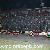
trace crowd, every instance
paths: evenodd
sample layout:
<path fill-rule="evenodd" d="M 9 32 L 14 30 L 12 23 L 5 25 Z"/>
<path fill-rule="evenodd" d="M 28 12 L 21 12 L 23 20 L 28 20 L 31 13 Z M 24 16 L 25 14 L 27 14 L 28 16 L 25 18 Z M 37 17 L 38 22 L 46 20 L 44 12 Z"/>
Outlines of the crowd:
<path fill-rule="evenodd" d="M 15 11 L 12 10 L 6 13 L 4 12 L 5 15 L 3 16 L 1 24 L 2 24 L 3 29 L 6 29 L 11 31 L 15 30 L 16 31 L 26 31 L 37 30 L 41 30 L 42 31 L 47 29 L 48 27 L 48 19 L 50 19 L 46 16 L 41 16 L 34 11 L 32 10 L 15 10 L 17 11 L 13 10 Z"/>

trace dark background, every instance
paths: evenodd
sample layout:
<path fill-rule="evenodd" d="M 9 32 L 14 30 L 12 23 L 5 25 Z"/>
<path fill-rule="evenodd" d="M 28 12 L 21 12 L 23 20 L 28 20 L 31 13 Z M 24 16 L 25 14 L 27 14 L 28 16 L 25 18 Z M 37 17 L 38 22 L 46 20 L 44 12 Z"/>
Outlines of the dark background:
<path fill-rule="evenodd" d="M 40 2 L 42 1 L 39 0 L 0 0 L 0 8 L 33 8 L 40 7 Z M 43 2 L 46 4 L 44 5 L 50 7 L 50 0 L 43 0 Z"/>

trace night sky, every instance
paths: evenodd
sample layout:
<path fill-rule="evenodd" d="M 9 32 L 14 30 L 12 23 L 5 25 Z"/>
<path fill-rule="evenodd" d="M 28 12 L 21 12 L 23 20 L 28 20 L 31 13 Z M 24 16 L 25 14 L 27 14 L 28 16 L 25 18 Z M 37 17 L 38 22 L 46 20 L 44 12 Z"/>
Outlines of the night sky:
<path fill-rule="evenodd" d="M 0 0 L 0 8 L 33 8 L 40 7 L 40 0 Z M 42 1 L 46 4 L 44 5 L 50 7 L 50 0 L 44 0 Z"/>

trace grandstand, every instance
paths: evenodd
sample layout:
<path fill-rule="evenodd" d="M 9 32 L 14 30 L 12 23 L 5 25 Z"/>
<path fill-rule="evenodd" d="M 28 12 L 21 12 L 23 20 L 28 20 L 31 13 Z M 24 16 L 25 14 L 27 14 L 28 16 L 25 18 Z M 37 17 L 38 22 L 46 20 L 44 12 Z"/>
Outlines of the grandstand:
<path fill-rule="evenodd" d="M 1 11 L 0 14 L 1 12 L 0 16 L 0 20 L 1 18 L 0 23 L 2 24 L 0 24 L 2 27 L 2 29 L 7 30 L 12 32 L 13 31 L 21 31 L 19 32 L 23 31 L 21 32 L 30 31 L 36 30 L 35 31 L 35 32 L 39 30 L 41 31 L 39 32 L 46 32 L 50 31 L 50 7 L 42 7 L 42 8 L 28 9 L 12 9 L 8 11 L 9 10 Z"/>

